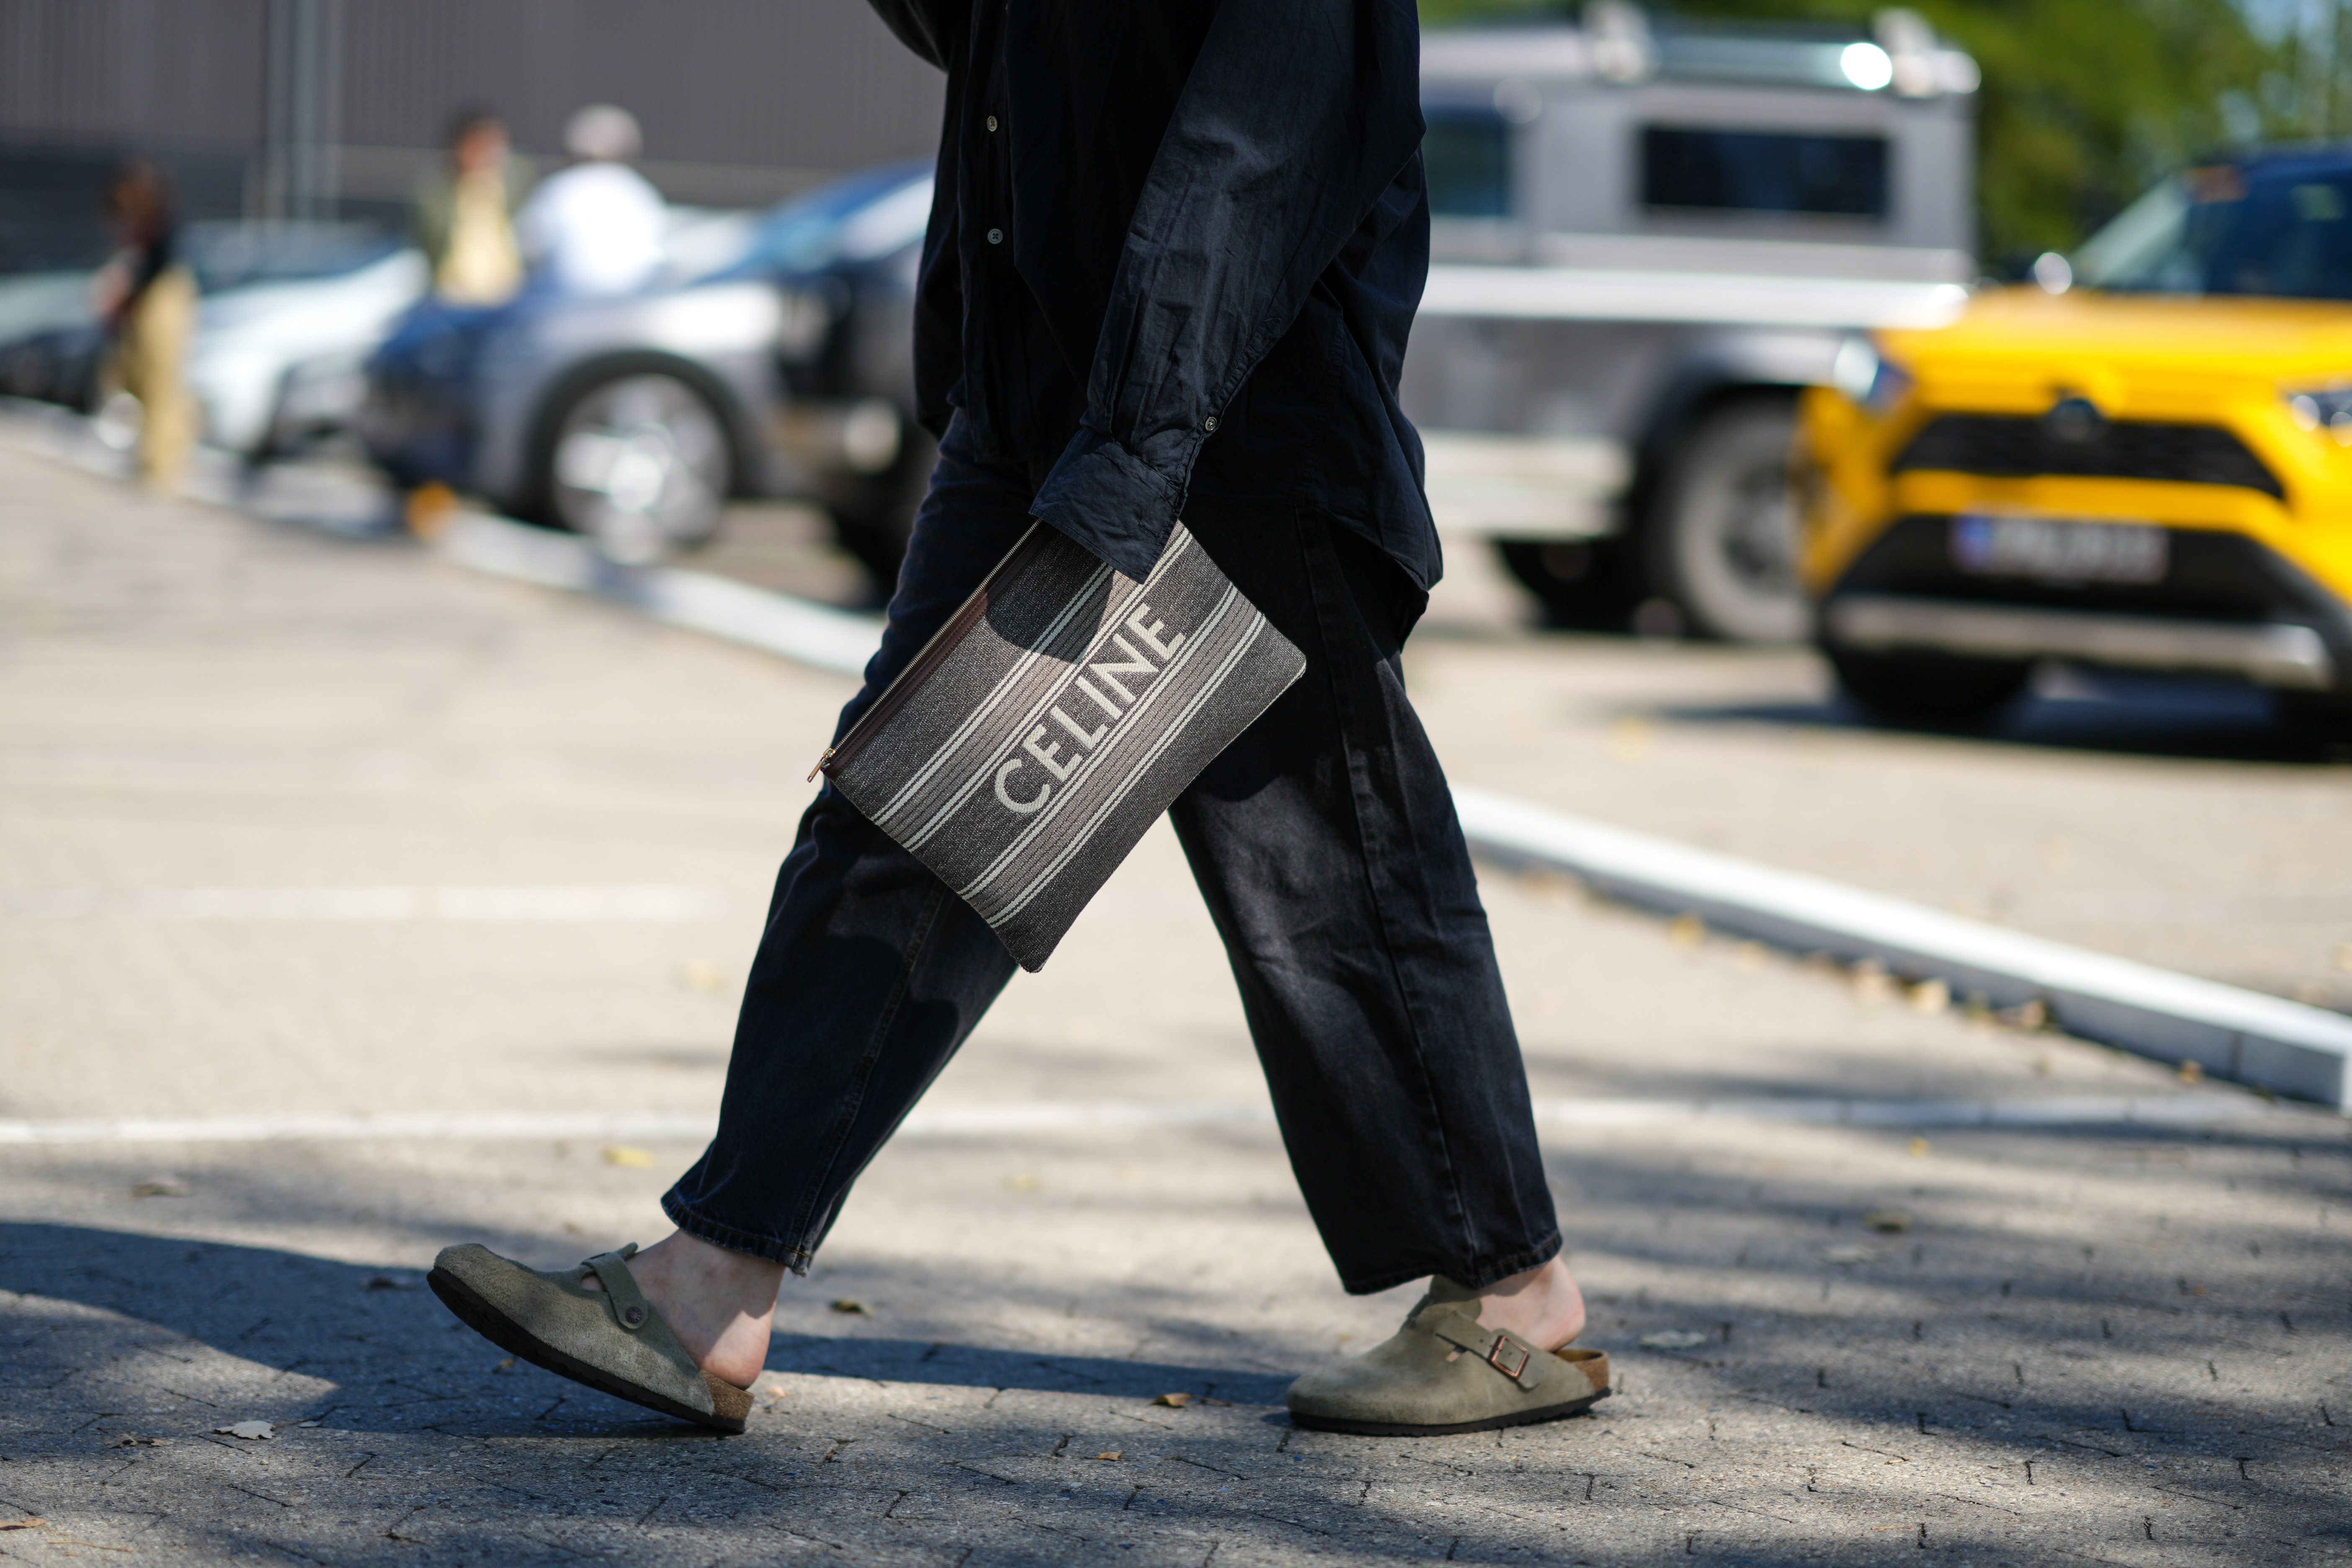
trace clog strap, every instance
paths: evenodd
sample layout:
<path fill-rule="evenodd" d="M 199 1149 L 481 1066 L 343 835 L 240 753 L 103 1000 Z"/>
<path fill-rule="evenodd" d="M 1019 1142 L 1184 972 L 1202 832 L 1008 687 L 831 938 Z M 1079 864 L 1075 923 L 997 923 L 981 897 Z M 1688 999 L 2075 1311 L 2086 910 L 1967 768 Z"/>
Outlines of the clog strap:
<path fill-rule="evenodd" d="M 635 1281 L 626 1261 L 637 1249 L 634 1243 L 617 1251 L 604 1253 L 586 1259 L 581 1267 L 596 1274 L 616 1323 L 625 1331 L 635 1334 L 656 1318 L 656 1310 Z"/>
<path fill-rule="evenodd" d="M 1473 1312 L 1463 1310 L 1463 1304 L 1437 1303 L 1423 1309 L 1412 1320 L 1415 1327 L 1475 1355 L 1525 1390 L 1533 1391 L 1543 1379 L 1538 1355 L 1544 1353 L 1507 1330 L 1491 1329 L 1478 1322 Z"/>

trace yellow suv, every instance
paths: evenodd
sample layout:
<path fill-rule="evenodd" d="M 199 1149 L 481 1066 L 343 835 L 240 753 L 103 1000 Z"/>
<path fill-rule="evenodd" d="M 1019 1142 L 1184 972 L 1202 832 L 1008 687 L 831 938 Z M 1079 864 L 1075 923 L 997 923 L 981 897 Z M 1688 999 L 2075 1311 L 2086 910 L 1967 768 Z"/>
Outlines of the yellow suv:
<path fill-rule="evenodd" d="M 2352 710 L 2352 147 L 2268 153 L 2190 172 L 2149 192 L 2068 258 L 2043 257 L 2034 284 L 1979 292 L 1948 326 L 1880 332 L 1843 344 L 1831 385 L 1806 394 L 1797 438 L 1803 577 L 1816 607 L 1815 634 L 1851 696 L 1883 715 L 1948 721 L 1984 717 L 2018 693 L 2038 660 L 2240 677 L 2326 713 Z"/>

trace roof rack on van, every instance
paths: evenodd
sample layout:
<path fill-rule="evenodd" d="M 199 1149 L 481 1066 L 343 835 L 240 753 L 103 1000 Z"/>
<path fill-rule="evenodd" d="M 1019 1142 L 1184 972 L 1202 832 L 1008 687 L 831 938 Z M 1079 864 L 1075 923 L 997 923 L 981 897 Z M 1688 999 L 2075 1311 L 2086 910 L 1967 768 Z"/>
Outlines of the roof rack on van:
<path fill-rule="evenodd" d="M 1877 12 L 1869 37 L 1846 29 L 1793 25 L 1695 25 L 1679 21 L 1654 23 L 1642 8 L 1624 0 L 1590 0 L 1580 24 L 1542 24 L 1432 30 L 1423 39 L 1422 71 L 1424 79 L 1470 78 L 1584 79 L 1623 84 L 1664 80 L 1895 93 L 1909 99 L 1972 94 L 1979 84 L 1979 69 L 1967 54 L 1944 45 L 1918 14 L 1895 7 Z"/>

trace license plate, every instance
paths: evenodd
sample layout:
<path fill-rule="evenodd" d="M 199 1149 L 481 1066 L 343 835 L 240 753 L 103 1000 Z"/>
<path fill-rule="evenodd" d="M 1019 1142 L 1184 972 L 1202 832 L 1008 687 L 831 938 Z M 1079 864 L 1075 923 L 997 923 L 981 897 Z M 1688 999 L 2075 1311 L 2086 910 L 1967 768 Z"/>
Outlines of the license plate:
<path fill-rule="evenodd" d="M 1962 514 L 1952 519 L 1950 555 L 1958 569 L 1973 574 L 2023 577 L 2053 584 L 2108 583 L 2151 584 L 2165 577 L 2168 559 L 2168 531 L 2151 524 L 2084 521 L 2015 514 Z"/>

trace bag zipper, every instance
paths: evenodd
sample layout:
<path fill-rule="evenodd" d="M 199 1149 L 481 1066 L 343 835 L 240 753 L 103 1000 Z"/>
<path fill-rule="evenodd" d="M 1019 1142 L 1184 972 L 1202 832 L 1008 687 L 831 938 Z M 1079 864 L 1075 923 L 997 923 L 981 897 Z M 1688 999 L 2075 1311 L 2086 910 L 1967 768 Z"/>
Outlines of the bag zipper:
<path fill-rule="evenodd" d="M 807 778 L 813 783 L 820 773 L 830 779 L 851 762 L 871 735 L 905 706 L 926 678 L 949 656 L 986 611 L 990 588 L 1026 558 L 1043 548 L 1046 524 L 1034 521 L 1030 528 L 887 688 L 835 743 L 824 749 Z"/>

